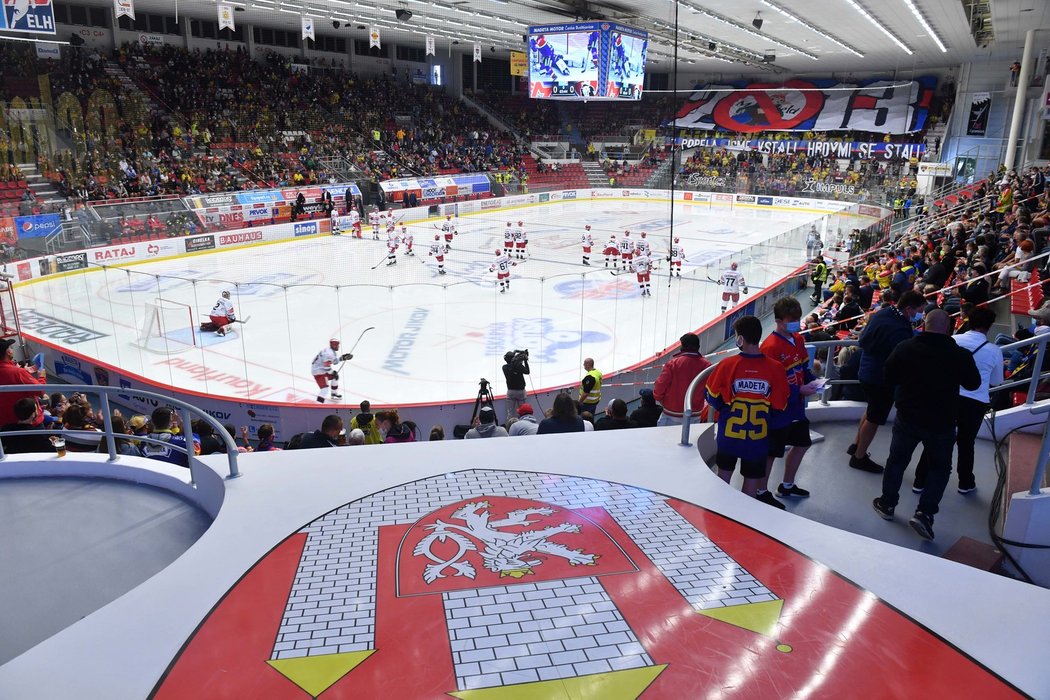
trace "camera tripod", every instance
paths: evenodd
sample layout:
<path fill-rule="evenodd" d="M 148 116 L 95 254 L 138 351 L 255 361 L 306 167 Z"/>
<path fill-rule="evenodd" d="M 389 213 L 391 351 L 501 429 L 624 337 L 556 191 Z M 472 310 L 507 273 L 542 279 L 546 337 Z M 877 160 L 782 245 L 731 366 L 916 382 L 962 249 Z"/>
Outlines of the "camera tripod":
<path fill-rule="evenodd" d="M 475 419 L 478 417 L 480 409 L 486 404 L 494 409 L 494 400 L 490 385 L 486 379 L 482 378 L 479 383 L 479 390 L 474 404 L 471 418 L 469 424 L 473 425 Z"/>

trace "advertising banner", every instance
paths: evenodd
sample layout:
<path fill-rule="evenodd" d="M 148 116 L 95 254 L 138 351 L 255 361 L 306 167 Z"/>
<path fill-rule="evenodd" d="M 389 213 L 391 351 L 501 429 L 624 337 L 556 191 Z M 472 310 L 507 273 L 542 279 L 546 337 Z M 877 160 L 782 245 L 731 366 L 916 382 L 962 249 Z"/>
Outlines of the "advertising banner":
<path fill-rule="evenodd" d="M 527 56 L 526 52 L 510 51 L 510 74 L 513 76 L 526 76 L 528 67 Z"/>
<path fill-rule="evenodd" d="M 927 150 L 923 143 L 911 144 L 878 142 L 818 141 L 796 140 L 746 139 L 678 137 L 675 143 L 683 149 L 702 148 L 724 149 L 730 151 L 747 151 L 770 155 L 803 154 L 811 156 L 847 159 L 854 157 L 864 160 L 884 160 L 889 161 L 919 159 Z"/>
<path fill-rule="evenodd" d="M 967 135 L 974 136 L 986 136 L 991 100 L 991 93 L 987 92 L 979 92 L 972 94 L 967 119 Z"/>
<path fill-rule="evenodd" d="M 56 35 L 56 27 L 52 0 L 4 0 L 0 17 L 0 31 L 24 32 L 36 34 Z"/>
<path fill-rule="evenodd" d="M 45 214 L 41 215 L 15 217 L 14 220 L 18 239 L 36 238 L 45 237 L 50 235 L 56 231 L 61 229 L 61 218 L 59 214 Z"/>
<path fill-rule="evenodd" d="M 889 134 L 913 133 L 924 128 L 937 81 L 932 75 L 908 81 L 879 79 L 846 83 L 834 79 L 792 80 L 780 84 L 735 82 L 727 84 L 698 85 L 673 122 L 676 127 L 710 130 L 719 129 L 740 133 L 755 133 L 765 131 L 846 131 L 855 130 Z"/>

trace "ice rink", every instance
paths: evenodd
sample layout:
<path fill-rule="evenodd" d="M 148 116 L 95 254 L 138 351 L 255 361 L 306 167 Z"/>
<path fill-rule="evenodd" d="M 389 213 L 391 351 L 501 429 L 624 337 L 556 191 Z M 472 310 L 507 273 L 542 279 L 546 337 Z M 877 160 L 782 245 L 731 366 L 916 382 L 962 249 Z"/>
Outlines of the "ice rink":
<path fill-rule="evenodd" d="M 707 204 L 677 204 L 672 223 L 688 255 L 680 278 L 668 279 L 667 254 L 673 215 L 668 202 L 616 200 L 547 204 L 461 217 L 443 276 L 427 253 L 439 220 L 411 225 L 415 256 L 398 251 L 398 264 L 387 267 L 385 233 L 375 242 L 367 225 L 361 241 L 347 235 L 314 237 L 124 266 L 98 268 L 85 273 L 45 279 L 18 288 L 20 314 L 38 312 L 94 331 L 94 338 L 69 347 L 128 372 L 188 390 L 260 401 L 313 401 L 318 391 L 309 371 L 312 358 L 334 337 L 341 339 L 343 353 L 370 327 L 342 372 L 344 403 L 356 404 L 364 398 L 385 406 L 475 398 L 480 377 L 493 380 L 496 394 L 505 392 L 500 369 L 506 350 L 529 348 L 535 389 L 577 383 L 584 357 L 593 357 L 602 372 L 629 367 L 672 345 L 683 332 L 696 329 L 720 314 L 721 288 L 713 281 L 731 260 L 740 261 L 752 294 L 803 264 L 805 230 L 824 215 L 768 208 L 713 208 Z M 652 298 L 641 298 L 634 273 L 617 274 L 603 266 L 602 249 L 611 232 L 621 236 L 626 228 L 635 240 L 645 230 L 659 265 L 652 278 Z M 513 267 L 511 290 L 500 295 L 490 268 L 507 221 L 523 221 L 529 233 L 529 258 Z M 190 329 L 205 317 L 223 289 L 230 289 L 239 318 L 247 320 L 224 338 Z M 170 300 L 166 333 L 143 350 L 139 337 L 152 300 Z M 590 223 L 595 244 L 590 267 L 582 265 L 581 232 Z"/>

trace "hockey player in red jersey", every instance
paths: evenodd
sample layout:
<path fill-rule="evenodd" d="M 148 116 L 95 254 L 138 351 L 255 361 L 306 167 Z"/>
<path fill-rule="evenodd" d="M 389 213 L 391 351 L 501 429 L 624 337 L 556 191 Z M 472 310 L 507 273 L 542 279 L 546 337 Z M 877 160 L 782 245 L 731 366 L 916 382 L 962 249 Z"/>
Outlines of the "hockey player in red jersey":
<path fill-rule="evenodd" d="M 743 492 L 767 504 L 780 506 L 769 492 L 764 490 L 769 446 L 770 424 L 773 412 L 782 411 L 787 407 L 790 391 L 783 366 L 762 354 L 760 347 L 762 328 L 759 318 L 744 315 L 733 324 L 740 353 L 720 361 L 707 380 L 706 391 L 707 403 L 718 412 L 717 449 L 715 459 L 719 477 L 729 484 L 738 460 L 744 477 Z"/>

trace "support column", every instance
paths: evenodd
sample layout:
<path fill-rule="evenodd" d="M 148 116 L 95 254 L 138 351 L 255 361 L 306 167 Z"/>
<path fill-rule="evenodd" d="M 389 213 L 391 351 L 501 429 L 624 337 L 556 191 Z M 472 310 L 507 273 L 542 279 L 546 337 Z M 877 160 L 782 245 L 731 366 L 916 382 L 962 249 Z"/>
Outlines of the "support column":
<path fill-rule="evenodd" d="M 1032 70 L 1034 43 L 1036 29 L 1030 29 L 1026 32 L 1026 36 L 1021 65 L 1021 69 L 1016 89 L 1013 112 L 1010 127 L 1004 164 L 1008 170 L 1014 167 L 1018 140 L 1021 136 L 1020 132 L 1024 114 L 1026 97 Z"/>

